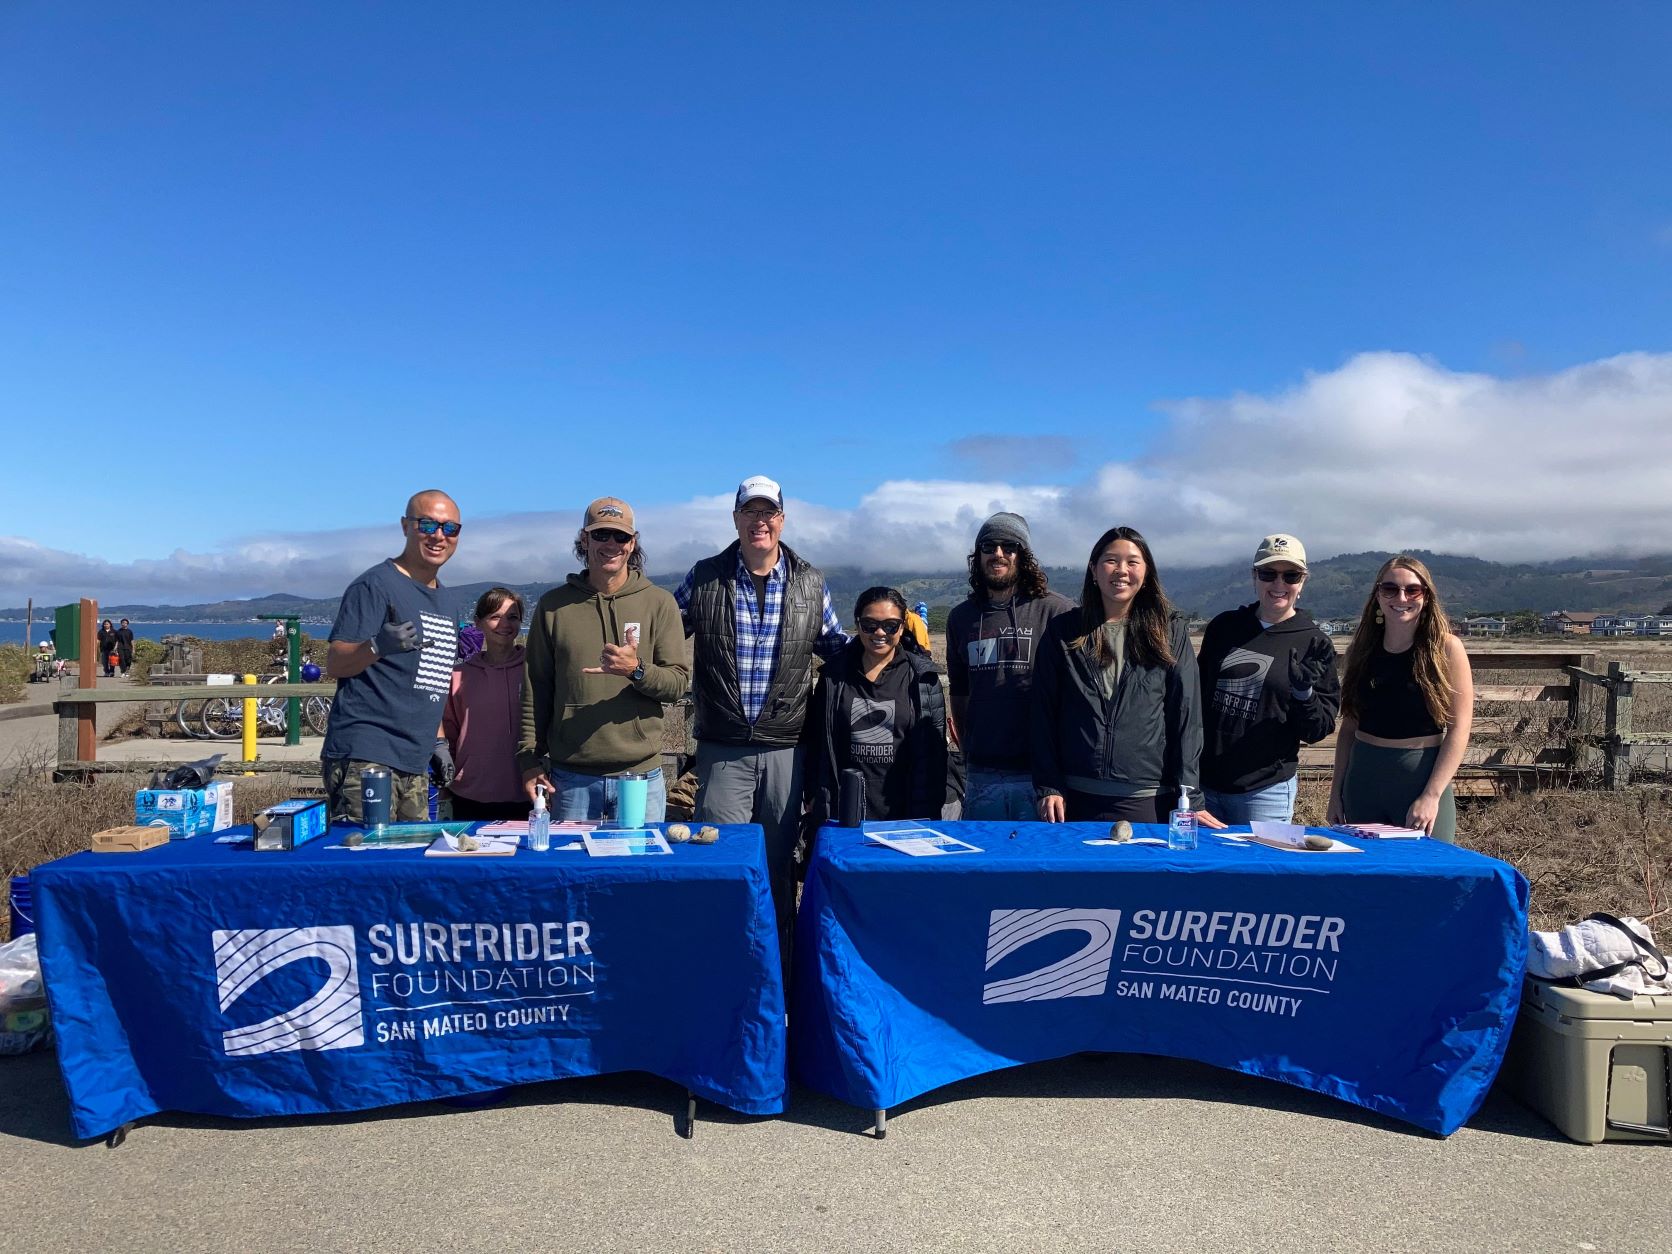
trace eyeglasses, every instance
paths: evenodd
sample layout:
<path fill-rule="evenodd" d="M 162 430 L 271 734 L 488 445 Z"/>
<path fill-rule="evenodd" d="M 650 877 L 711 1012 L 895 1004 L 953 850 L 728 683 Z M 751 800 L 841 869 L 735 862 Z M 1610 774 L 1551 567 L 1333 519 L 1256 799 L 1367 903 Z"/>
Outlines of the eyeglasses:
<path fill-rule="evenodd" d="M 588 533 L 592 540 L 613 543 L 624 546 L 634 538 L 632 534 L 615 529 L 603 528 L 596 528 Z"/>
<path fill-rule="evenodd" d="M 886 637 L 891 638 L 901 630 L 904 624 L 902 619 L 897 618 L 889 619 L 878 619 L 863 617 L 858 619 L 858 626 L 863 633 L 870 634 L 880 633 Z"/>
<path fill-rule="evenodd" d="M 769 509 L 756 508 L 758 509 L 740 509 L 736 511 L 739 516 L 751 522 L 768 522 L 780 516 L 783 511 L 775 508 Z"/>
<path fill-rule="evenodd" d="M 1013 556 L 1020 554 L 1022 546 L 1018 544 L 1001 541 L 983 541 L 978 545 L 979 552 L 983 555 L 992 555 L 1001 551 Z"/>
<path fill-rule="evenodd" d="M 1255 569 L 1255 574 L 1261 582 L 1270 583 L 1280 578 L 1284 583 L 1292 586 L 1300 584 L 1306 577 L 1306 572 L 1297 570 L 1278 571 L 1270 568 L 1263 567 Z"/>
<path fill-rule="evenodd" d="M 1390 599 L 1400 600 L 1404 599 L 1421 600 L 1426 597 L 1426 589 L 1421 583 L 1405 584 L 1389 581 L 1382 581 L 1377 586 L 1377 591 L 1382 595 Z"/>
<path fill-rule="evenodd" d="M 434 535 L 438 530 L 446 538 L 451 539 L 456 538 L 462 530 L 462 524 L 455 521 L 440 521 L 427 517 L 408 517 L 404 520 L 412 522 L 419 533 L 425 536 Z"/>

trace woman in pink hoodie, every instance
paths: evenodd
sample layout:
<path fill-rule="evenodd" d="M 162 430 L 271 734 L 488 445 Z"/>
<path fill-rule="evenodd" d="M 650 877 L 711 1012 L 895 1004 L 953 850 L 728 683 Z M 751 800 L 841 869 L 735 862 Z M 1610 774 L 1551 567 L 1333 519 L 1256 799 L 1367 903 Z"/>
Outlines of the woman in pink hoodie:
<path fill-rule="evenodd" d="M 483 633 L 484 648 L 454 669 L 443 717 L 443 732 L 451 747 L 456 769 L 450 788 L 453 817 L 458 820 L 519 819 L 527 817 L 528 807 L 515 757 L 521 718 L 521 691 L 524 673 L 524 647 L 517 642 L 526 610 L 521 596 L 508 588 L 494 586 L 481 596 L 475 609 L 475 626 Z"/>

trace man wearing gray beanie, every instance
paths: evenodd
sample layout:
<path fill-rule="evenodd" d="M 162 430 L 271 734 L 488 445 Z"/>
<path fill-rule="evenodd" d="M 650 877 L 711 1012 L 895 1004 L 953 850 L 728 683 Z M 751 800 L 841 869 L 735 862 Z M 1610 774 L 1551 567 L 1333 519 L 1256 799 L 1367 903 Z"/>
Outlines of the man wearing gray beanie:
<path fill-rule="evenodd" d="M 1035 650 L 1050 619 L 1075 608 L 1067 598 L 1048 590 L 1046 577 L 1034 557 L 1027 520 L 1014 512 L 998 512 L 989 517 L 977 532 L 975 547 L 968 560 L 971 594 L 950 611 L 947 628 L 947 664 L 953 733 L 969 767 L 962 817 L 973 820 L 1032 820 L 1036 814 L 1027 731 L 1029 699 Z"/>

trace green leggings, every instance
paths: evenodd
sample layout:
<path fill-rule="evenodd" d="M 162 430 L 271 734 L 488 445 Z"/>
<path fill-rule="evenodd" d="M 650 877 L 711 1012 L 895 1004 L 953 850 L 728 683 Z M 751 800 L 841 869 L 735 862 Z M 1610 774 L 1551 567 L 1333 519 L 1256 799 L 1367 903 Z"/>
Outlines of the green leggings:
<path fill-rule="evenodd" d="M 1410 807 L 1428 783 L 1440 750 L 1438 746 L 1422 749 L 1401 749 L 1354 741 L 1342 792 L 1343 809 L 1348 823 L 1379 823 L 1404 826 Z M 1455 799 L 1450 784 L 1442 793 L 1431 837 L 1449 843 L 1455 843 L 1456 831 Z"/>

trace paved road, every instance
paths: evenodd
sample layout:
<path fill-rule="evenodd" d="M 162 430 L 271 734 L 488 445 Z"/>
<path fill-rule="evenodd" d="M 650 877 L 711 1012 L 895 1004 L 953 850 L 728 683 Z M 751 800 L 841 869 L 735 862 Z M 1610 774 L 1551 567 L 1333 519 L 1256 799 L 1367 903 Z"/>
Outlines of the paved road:
<path fill-rule="evenodd" d="M 483 1250 L 578 1248 L 600 1250 L 1146 1250 L 1351 1251 L 1456 1250 L 1655 1251 L 1672 1247 L 1663 1194 L 1672 1147 L 1570 1144 L 1510 1098 L 1495 1093 L 1473 1124 L 1444 1142 L 1308 1092 L 1187 1063 L 1144 1057 L 1078 1057 L 966 1081 L 894 1112 L 886 1141 L 870 1140 L 862 1111 L 798 1090 L 786 1119 L 747 1119 L 708 1106 L 694 1143 L 675 1135 L 683 1095 L 660 1079 L 628 1076 L 527 1086 L 499 1107 L 466 1111 L 428 1103 L 365 1115 L 242 1123 L 169 1115 L 143 1123 L 120 1149 L 68 1143 L 66 1106 L 49 1056 L 0 1060 L 0 1176 L 11 1183 L 0 1251 Z"/>

